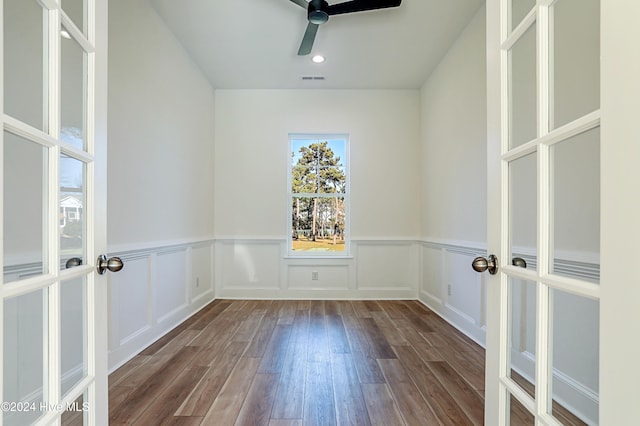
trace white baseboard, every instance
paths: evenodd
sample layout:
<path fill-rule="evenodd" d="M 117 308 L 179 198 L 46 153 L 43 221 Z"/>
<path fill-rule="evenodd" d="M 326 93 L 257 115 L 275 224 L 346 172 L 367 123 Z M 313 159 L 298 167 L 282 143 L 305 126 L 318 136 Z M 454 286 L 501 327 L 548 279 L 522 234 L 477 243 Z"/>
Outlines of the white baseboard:
<path fill-rule="evenodd" d="M 217 299 L 263 299 L 270 300 L 274 299 L 297 300 L 372 300 L 378 299 L 401 300 L 412 300 L 416 299 L 416 290 L 407 288 L 387 289 L 346 289 L 342 290 L 338 289 L 270 289 L 245 288 L 235 288 L 231 289 L 222 289 L 218 291 Z"/>

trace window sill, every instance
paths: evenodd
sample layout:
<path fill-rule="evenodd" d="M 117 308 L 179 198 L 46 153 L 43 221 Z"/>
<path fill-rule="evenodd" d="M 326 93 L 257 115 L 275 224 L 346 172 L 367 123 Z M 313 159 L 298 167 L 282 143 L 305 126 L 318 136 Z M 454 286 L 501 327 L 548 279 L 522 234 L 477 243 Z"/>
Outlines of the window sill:
<path fill-rule="evenodd" d="M 288 260 L 291 259 L 317 259 L 328 260 L 335 259 L 337 260 L 352 259 L 355 257 L 351 255 L 287 255 L 283 258 Z"/>

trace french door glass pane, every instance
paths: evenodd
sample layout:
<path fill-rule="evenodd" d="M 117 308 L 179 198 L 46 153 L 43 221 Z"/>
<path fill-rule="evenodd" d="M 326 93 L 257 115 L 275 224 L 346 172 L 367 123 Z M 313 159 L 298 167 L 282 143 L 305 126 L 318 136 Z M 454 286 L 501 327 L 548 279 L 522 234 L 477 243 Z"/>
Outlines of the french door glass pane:
<path fill-rule="evenodd" d="M 599 283 L 600 212 L 600 128 L 595 128 L 551 146 L 552 180 L 552 244 L 551 251 L 553 260 L 550 272 Z"/>
<path fill-rule="evenodd" d="M 83 162 L 63 154 L 60 158 L 60 204 L 59 208 L 60 226 L 60 249 L 61 263 L 67 267 L 79 266 L 73 260 L 81 259 L 85 263 L 85 256 L 84 251 L 86 230 L 85 212 L 84 207 L 86 203 L 85 186 L 85 178 L 86 168 Z"/>
<path fill-rule="evenodd" d="M 80 149 L 85 149 L 86 143 L 86 116 L 85 112 L 87 91 L 86 90 L 86 75 L 85 52 L 77 42 L 71 38 L 61 37 L 61 128 L 60 139 Z"/>
<path fill-rule="evenodd" d="M 600 29 L 600 0 L 558 0 L 550 9 L 550 34 L 552 61 L 550 84 L 552 101 L 550 122 L 553 129 L 561 126 L 599 108 L 600 100 L 600 47 L 599 43 Z"/>
<path fill-rule="evenodd" d="M 522 20 L 533 8 L 535 6 L 536 0 L 510 0 L 509 5 L 509 12 L 510 30 L 514 29 Z"/>
<path fill-rule="evenodd" d="M 522 388 L 533 396 L 535 388 L 534 380 L 535 376 L 536 352 L 536 283 L 522 280 L 518 278 L 509 277 L 510 307 L 510 358 L 510 377 L 519 384 Z"/>
<path fill-rule="evenodd" d="M 86 279 L 83 277 L 61 283 L 61 295 L 60 299 L 61 307 L 61 372 L 62 392 L 63 396 L 87 375 L 87 302 Z"/>
<path fill-rule="evenodd" d="M 47 290 L 39 290 L 20 296 L 4 300 L 3 353 L 3 401 L 11 403 L 26 405 L 28 409 L 15 411 L 3 410 L 3 425 L 26 425 L 31 424 L 44 413 L 43 407 L 46 383 L 45 378 L 46 372 L 43 368 L 47 346 L 45 342 L 47 338 L 47 324 L 45 315 L 47 311 Z"/>
<path fill-rule="evenodd" d="M 67 406 L 67 408 L 61 417 L 61 426 L 81 426 L 89 423 L 87 419 L 88 407 L 88 401 L 87 392 L 85 391 L 81 396 L 77 398 L 74 402 Z"/>
<path fill-rule="evenodd" d="M 510 415 L 509 416 L 509 425 L 514 426 L 531 426 L 535 425 L 535 421 L 534 417 L 516 398 L 509 394 Z"/>
<path fill-rule="evenodd" d="M 3 220 L 4 230 L 3 242 L 4 258 L 4 283 L 11 282 L 47 272 L 45 252 L 43 247 L 46 243 L 46 195 L 47 178 L 46 173 L 47 149 L 38 144 L 4 131 L 4 162 L 3 166 L 4 180 Z"/>
<path fill-rule="evenodd" d="M 4 112 L 9 115 L 40 130 L 46 130 L 44 102 L 45 60 L 43 26 L 43 17 L 44 13 L 38 2 L 33 0 L 4 0 L 3 4 L 4 22 Z"/>
<path fill-rule="evenodd" d="M 86 0 L 61 0 L 62 9 L 66 14 L 80 30 L 84 33 L 84 29 L 86 17 L 86 6 L 85 4 Z"/>
<path fill-rule="evenodd" d="M 293 197 L 292 216 L 292 250 L 296 251 L 323 252 L 345 251 L 345 237 L 344 233 L 345 227 L 345 199 L 341 197 L 316 198 L 310 197 Z"/>
<path fill-rule="evenodd" d="M 517 257 L 523 258 L 527 264 L 527 269 L 537 269 L 537 176 L 537 153 L 532 153 L 509 163 L 509 197 L 510 201 L 509 216 L 509 223 L 511 251 L 512 258 Z"/>
<path fill-rule="evenodd" d="M 528 29 L 514 45 L 509 53 L 509 97 L 510 101 L 509 122 L 509 147 L 514 148 L 537 137 L 537 95 L 536 90 L 537 86 L 536 69 L 536 29 L 535 24 Z"/>
<path fill-rule="evenodd" d="M 552 405 L 552 414 L 559 419 L 567 417 L 572 407 L 578 408 L 575 414 L 580 412 L 596 422 L 598 418 L 598 407 L 597 398 L 599 391 L 599 302 L 554 289 L 551 292 L 552 310 L 552 379 L 553 399 L 558 402 Z"/>

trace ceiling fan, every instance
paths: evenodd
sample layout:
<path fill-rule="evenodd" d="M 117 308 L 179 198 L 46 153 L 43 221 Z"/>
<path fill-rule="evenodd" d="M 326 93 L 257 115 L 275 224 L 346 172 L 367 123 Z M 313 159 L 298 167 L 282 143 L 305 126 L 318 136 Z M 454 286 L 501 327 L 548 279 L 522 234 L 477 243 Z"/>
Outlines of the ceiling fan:
<path fill-rule="evenodd" d="M 341 3 L 330 5 L 324 0 L 311 0 L 308 2 L 305 0 L 289 0 L 292 2 L 306 9 L 307 9 L 307 17 L 309 22 L 302 40 L 298 53 L 299 56 L 307 55 L 311 52 L 318 28 L 322 24 L 328 21 L 329 17 L 334 15 L 396 7 L 400 6 L 402 0 L 352 0 Z"/>

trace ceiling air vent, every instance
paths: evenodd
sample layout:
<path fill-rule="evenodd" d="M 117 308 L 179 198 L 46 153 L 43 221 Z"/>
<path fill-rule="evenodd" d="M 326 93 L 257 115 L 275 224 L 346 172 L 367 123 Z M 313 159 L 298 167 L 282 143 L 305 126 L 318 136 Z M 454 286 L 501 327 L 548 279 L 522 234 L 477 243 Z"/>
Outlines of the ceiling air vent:
<path fill-rule="evenodd" d="M 323 76 L 303 76 L 301 77 L 303 81 L 318 81 L 325 80 L 325 77 Z"/>

